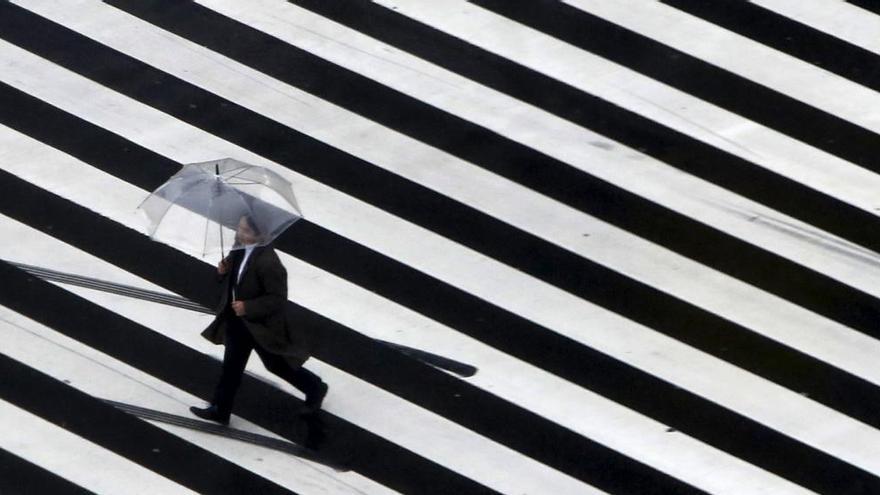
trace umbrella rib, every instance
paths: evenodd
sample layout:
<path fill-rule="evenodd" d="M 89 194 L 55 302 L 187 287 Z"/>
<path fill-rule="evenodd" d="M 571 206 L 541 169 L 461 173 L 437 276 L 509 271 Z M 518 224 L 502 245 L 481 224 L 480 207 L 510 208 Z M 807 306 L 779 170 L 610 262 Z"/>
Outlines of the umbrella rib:
<path fill-rule="evenodd" d="M 158 196 L 157 193 L 168 185 L 172 181 L 176 179 L 172 178 L 171 180 L 163 184 L 155 191 L 150 194 L 141 204 L 141 205 L 153 196 L 158 197 L 168 202 L 169 206 L 162 214 L 157 221 L 157 226 L 171 208 L 172 206 L 177 204 L 177 199 L 185 194 L 189 193 L 194 188 L 198 186 L 198 182 L 189 183 L 185 183 L 178 193 L 173 198 L 169 197 Z"/>
<path fill-rule="evenodd" d="M 224 177 L 224 181 L 228 178 L 232 178 L 236 177 L 241 173 L 252 167 L 250 166 L 242 166 L 237 168 L 231 169 L 232 170 L 226 172 L 226 174 L 230 173 L 228 172 L 239 171 L 234 174 Z"/>
<path fill-rule="evenodd" d="M 166 207 L 158 217 L 154 223 L 154 228 L 151 228 L 150 236 L 152 237 L 159 228 L 160 225 L 171 209 L 176 203 L 165 198 L 161 198 L 170 204 Z M 153 193 L 144 200 L 145 202 L 153 196 Z"/>
<path fill-rule="evenodd" d="M 231 180 L 226 180 L 224 181 L 226 184 L 233 185 L 261 185 L 264 183 L 253 181 L 245 181 L 243 180 L 239 182 L 234 182 Z"/>
<path fill-rule="evenodd" d="M 204 216 L 206 220 L 205 233 L 203 243 L 202 257 L 205 257 L 207 253 L 207 248 L 208 230 L 210 226 L 210 219 L 209 215 Z M 222 225 L 221 227 L 220 235 L 222 243 Z M 221 257 L 222 255 L 222 248 L 221 246 Z"/>
<path fill-rule="evenodd" d="M 166 219 L 173 219 L 176 227 L 187 225 L 194 226 L 192 217 L 186 216 L 179 218 L 169 216 L 173 208 L 181 207 L 197 215 L 205 215 L 205 222 L 201 255 L 206 256 L 213 248 L 209 246 L 211 236 L 210 231 L 212 222 L 218 223 L 221 256 L 225 254 L 224 229 L 230 222 L 229 228 L 235 230 L 233 219 L 226 218 L 227 215 L 251 216 L 256 219 L 263 214 L 273 217 L 265 221 L 267 234 L 275 233 L 271 238 L 303 217 L 294 196 L 290 182 L 283 177 L 264 167 L 241 163 L 230 167 L 221 174 L 218 167 L 219 162 L 207 162 L 199 164 L 189 164 L 149 195 L 138 205 L 139 209 L 152 208 L 153 214 L 148 214 L 151 226 L 150 237 L 159 241 L 162 236 L 156 236 L 156 232 Z M 266 197 L 261 191 L 236 187 L 244 185 L 264 186 L 281 197 L 284 204 L 279 206 L 277 199 Z M 262 170 L 262 174 L 244 177 L 243 174 L 251 169 Z M 190 246 L 195 239 L 189 236 L 198 233 L 192 232 L 186 235 L 185 243 Z M 162 202 L 153 207 L 148 201 L 154 198 Z M 206 166 L 211 166 L 215 169 L 209 175 Z M 207 185 L 214 188 L 207 190 L 198 189 Z M 265 203 L 269 208 L 257 207 Z M 236 249 L 234 241 L 229 248 Z M 207 199 L 207 212 L 203 210 Z M 169 240 L 182 240 L 172 236 Z M 185 168 L 198 165 L 195 169 Z M 198 247 L 192 246 L 197 253 Z"/>

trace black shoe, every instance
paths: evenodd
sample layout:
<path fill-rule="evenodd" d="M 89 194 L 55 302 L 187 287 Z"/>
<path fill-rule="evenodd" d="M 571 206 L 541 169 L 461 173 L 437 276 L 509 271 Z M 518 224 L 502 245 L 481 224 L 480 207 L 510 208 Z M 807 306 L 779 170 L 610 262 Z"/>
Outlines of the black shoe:
<path fill-rule="evenodd" d="M 190 407 L 190 411 L 196 416 L 200 418 L 220 423 L 221 425 L 229 425 L 230 414 L 222 414 L 215 405 L 210 405 L 209 407 L 205 408 Z"/>
<path fill-rule="evenodd" d="M 328 391 L 329 387 L 325 382 L 321 382 L 316 393 L 307 395 L 304 404 L 302 411 L 302 414 L 313 414 L 320 410 L 323 401 Z"/>

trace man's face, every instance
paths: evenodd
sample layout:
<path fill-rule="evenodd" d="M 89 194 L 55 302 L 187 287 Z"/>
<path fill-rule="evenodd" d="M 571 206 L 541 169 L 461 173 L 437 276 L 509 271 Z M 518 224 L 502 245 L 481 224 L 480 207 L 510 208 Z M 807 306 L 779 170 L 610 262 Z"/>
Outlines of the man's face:
<path fill-rule="evenodd" d="M 236 240 L 241 244 L 246 245 L 253 244 L 257 243 L 258 239 L 255 233 L 248 224 L 246 219 L 243 217 L 239 220 L 236 236 Z"/>

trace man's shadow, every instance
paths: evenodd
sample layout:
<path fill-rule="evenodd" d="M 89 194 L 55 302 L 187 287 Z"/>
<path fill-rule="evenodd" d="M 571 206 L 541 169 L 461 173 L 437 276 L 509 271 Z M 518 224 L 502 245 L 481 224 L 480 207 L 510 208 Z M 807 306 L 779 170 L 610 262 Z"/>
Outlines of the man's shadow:
<path fill-rule="evenodd" d="M 272 407 L 264 407 L 273 402 L 265 401 L 263 411 L 267 416 L 269 429 L 281 434 L 298 447 L 294 455 L 326 465 L 340 471 L 349 470 L 355 455 L 353 447 L 356 443 L 352 437 L 355 433 L 341 420 L 322 410 L 309 413 L 299 411 L 291 416 L 289 401 L 279 401 Z M 274 399 L 278 399 L 277 394 Z"/>
<path fill-rule="evenodd" d="M 320 453 L 322 448 L 326 442 L 328 434 L 327 425 L 318 412 L 313 413 L 300 414 L 300 419 L 305 426 L 305 438 L 302 446 L 308 449 Z"/>

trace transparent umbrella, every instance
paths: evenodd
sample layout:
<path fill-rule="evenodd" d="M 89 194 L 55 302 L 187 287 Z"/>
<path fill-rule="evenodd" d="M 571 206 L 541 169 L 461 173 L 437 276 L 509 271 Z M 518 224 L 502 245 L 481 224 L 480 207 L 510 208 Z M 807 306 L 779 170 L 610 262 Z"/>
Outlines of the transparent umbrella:
<path fill-rule="evenodd" d="M 240 249 L 244 247 L 237 233 L 240 223 L 244 222 L 255 235 L 249 239 L 259 245 L 265 245 L 271 242 L 286 229 L 302 217 L 290 183 L 278 174 L 268 169 L 229 158 L 188 164 L 147 197 L 138 208 L 147 217 L 150 239 L 172 245 L 203 257 L 219 255 L 224 257 L 226 249 Z"/>

